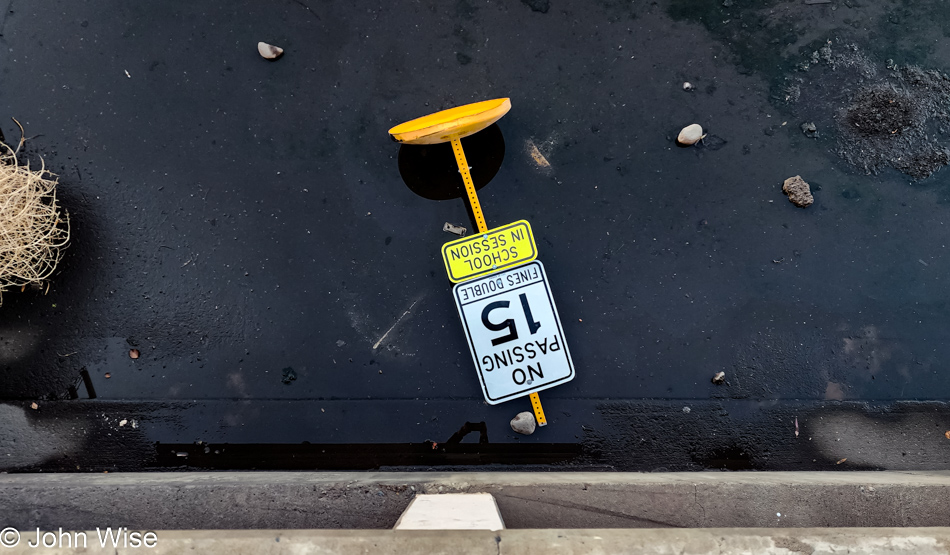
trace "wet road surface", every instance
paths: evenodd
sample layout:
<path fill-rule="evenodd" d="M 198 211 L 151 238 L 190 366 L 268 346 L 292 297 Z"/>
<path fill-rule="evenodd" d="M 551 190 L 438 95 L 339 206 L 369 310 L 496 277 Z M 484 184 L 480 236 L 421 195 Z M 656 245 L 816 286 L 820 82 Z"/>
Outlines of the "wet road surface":
<path fill-rule="evenodd" d="M 942 71 L 950 66 L 950 19 L 940 3 L 663 2 L 565 1 L 409 3 L 359 8 L 325 2 L 200 2 L 175 6 L 84 1 L 37 4 L 8 0 L 0 20 L 0 125 L 8 139 L 19 134 L 8 117 L 22 121 L 30 138 L 25 159 L 57 172 L 74 239 L 48 292 L 7 292 L 0 313 L 0 469 L 97 470 L 164 468 L 347 468 L 495 464 L 636 470 L 743 469 L 948 468 L 950 333 L 950 172 L 917 179 L 884 163 L 870 175 L 846 160 L 848 100 L 863 87 L 899 82 L 900 67 Z M 531 222 L 576 367 L 574 381 L 541 394 L 550 425 L 525 438 L 512 432 L 507 421 L 530 406 L 526 398 L 493 407 L 485 405 L 439 254 L 446 222 L 474 228 L 463 201 L 425 199 L 400 176 L 400 148 L 386 136 L 390 126 L 437 110 L 495 97 L 511 97 L 512 111 L 497 124 L 505 147 L 471 145 L 473 172 L 499 169 L 479 194 L 490 228 L 525 218 Z M 796 174 L 811 184 L 815 204 L 797 209 L 782 193 L 782 181 Z M 938 100 L 919 135 L 945 148 Z M 681 127 L 700 122 L 708 136 L 691 149 L 674 144 Z M 269 63 L 255 51 L 258 40 L 284 47 L 284 57 Z M 816 123 L 817 137 L 802 132 L 804 122 Z M 86 370 L 95 398 L 80 378 Z"/>

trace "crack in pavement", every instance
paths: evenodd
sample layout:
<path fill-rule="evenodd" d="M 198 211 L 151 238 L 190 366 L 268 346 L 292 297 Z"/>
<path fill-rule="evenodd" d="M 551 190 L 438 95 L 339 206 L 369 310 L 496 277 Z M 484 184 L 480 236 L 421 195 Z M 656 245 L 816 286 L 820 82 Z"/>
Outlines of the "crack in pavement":
<path fill-rule="evenodd" d="M 372 348 L 375 352 L 384 341 L 389 334 L 389 333 L 393 331 L 400 322 L 411 312 L 414 307 L 421 299 L 422 298 L 413 301 L 409 308 L 400 315 L 395 322 L 377 341 Z"/>
<path fill-rule="evenodd" d="M 620 518 L 628 520 L 639 521 L 671 528 L 685 528 L 685 526 L 678 525 L 667 522 L 631 515 L 625 513 L 579 504 L 563 501 L 558 502 L 527 498 L 507 494 L 503 497 L 525 501 L 540 503 L 565 508 L 576 509 Z"/>
<path fill-rule="evenodd" d="M 314 12 L 312 10 L 303 0 L 293 0 L 294 2 L 303 7 L 314 17 L 318 20 L 322 19 Z"/>
<path fill-rule="evenodd" d="M 694 504 L 700 508 L 702 512 L 702 520 L 699 527 L 705 526 L 706 516 L 705 508 L 702 504 L 698 502 L 698 484 L 693 484 L 694 488 Z"/>

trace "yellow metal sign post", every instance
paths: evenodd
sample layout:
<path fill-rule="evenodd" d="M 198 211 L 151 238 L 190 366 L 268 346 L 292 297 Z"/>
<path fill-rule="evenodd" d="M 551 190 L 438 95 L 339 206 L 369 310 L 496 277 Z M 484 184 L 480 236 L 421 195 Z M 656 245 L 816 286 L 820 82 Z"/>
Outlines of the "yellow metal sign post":
<path fill-rule="evenodd" d="M 403 123 L 389 130 L 390 137 L 397 142 L 405 144 L 436 144 L 451 141 L 452 148 L 479 233 L 485 234 L 488 230 L 461 142 L 462 138 L 469 136 L 491 125 L 507 113 L 511 109 L 510 98 L 501 98 L 475 103 L 448 109 Z M 539 396 L 536 392 L 529 395 L 538 425 L 543 427 L 547 424 Z M 446 261 L 450 279 L 454 281 L 449 263 Z M 458 281 L 471 278 L 481 273 L 461 277 Z M 531 243 L 536 254 L 533 237 Z M 528 261 L 524 259 L 517 263 Z"/>

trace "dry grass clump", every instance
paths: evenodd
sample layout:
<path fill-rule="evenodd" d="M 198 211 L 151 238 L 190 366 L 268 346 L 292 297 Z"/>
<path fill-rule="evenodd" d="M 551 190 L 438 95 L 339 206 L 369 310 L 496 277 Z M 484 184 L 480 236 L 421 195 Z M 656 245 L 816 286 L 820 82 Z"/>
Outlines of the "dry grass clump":
<path fill-rule="evenodd" d="M 56 198 L 56 176 L 45 169 L 45 163 L 38 171 L 31 170 L 29 165 L 20 165 L 16 155 L 23 143 L 22 138 L 16 151 L 0 141 L 0 303 L 2 303 L 2 292 L 10 288 L 42 283 L 52 275 L 70 238 L 68 213 L 61 209 Z"/>

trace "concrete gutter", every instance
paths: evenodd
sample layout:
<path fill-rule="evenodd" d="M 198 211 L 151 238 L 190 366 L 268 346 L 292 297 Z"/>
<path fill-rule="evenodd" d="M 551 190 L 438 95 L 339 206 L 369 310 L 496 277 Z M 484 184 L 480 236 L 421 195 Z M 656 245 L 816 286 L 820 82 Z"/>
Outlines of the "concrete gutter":
<path fill-rule="evenodd" d="M 416 493 L 483 492 L 494 494 L 508 529 L 589 528 L 903 527 L 948 525 L 947 501 L 950 497 L 950 472 L 829 472 L 669 473 L 345 473 L 275 472 L 217 473 L 59 474 L 0 475 L 0 525 L 26 530 L 34 528 L 79 530 L 123 526 L 140 530 L 251 529 L 390 529 Z"/>
<path fill-rule="evenodd" d="M 290 553 L 401 555 L 407 553 L 493 555 L 524 555 L 532 553 L 584 554 L 615 553 L 706 555 L 713 553 L 721 555 L 743 554 L 772 555 L 848 553 L 854 555 L 912 554 L 925 555 L 947 554 L 950 543 L 950 528 L 797 529 L 793 530 L 741 529 L 665 530 L 505 530 L 497 532 L 481 531 L 395 531 L 361 530 L 333 531 L 326 530 L 296 531 L 263 530 L 245 531 L 158 531 L 153 548 L 101 546 L 95 531 L 88 532 L 85 546 L 54 549 L 32 548 L 36 541 L 36 534 L 22 534 L 19 546 L 3 551 L 12 555 L 40 553 L 82 553 L 96 555 L 124 555 L 146 552 L 154 555 L 177 554 L 186 552 L 213 555 L 246 555 Z"/>

